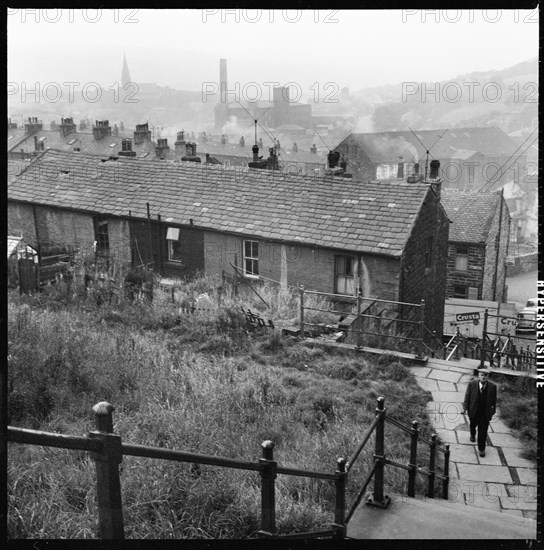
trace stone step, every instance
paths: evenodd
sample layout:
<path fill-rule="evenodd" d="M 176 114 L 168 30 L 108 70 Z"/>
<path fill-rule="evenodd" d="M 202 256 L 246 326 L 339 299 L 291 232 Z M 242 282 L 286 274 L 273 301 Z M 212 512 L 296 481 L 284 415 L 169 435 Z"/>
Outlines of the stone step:
<path fill-rule="evenodd" d="M 536 539 L 536 520 L 529 519 L 485 509 L 477 508 L 456 502 L 451 502 L 441 499 L 412 498 L 392 493 L 390 505 L 386 509 L 365 505 L 366 497 L 357 509 L 347 527 L 346 537 L 354 539 L 526 539 Z"/>

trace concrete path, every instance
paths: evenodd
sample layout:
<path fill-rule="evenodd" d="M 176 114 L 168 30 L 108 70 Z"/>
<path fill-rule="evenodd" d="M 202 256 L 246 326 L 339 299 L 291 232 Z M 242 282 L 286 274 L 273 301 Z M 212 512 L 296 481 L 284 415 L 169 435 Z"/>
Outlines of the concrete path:
<path fill-rule="evenodd" d="M 441 441 L 450 444 L 450 471 L 449 500 L 510 515 L 536 520 L 537 474 L 536 463 L 521 458 L 522 444 L 500 418 L 500 392 L 498 398 L 498 409 L 490 424 L 485 457 L 479 457 L 477 443 L 470 443 L 468 417 L 462 414 L 462 404 L 467 385 L 473 378 L 473 372 L 480 362 L 469 359 L 462 359 L 455 361 L 444 361 L 430 358 L 424 366 L 409 367 L 420 386 L 432 393 L 433 399 L 427 406 L 431 421 Z M 493 382 L 493 373 L 489 379 Z"/>

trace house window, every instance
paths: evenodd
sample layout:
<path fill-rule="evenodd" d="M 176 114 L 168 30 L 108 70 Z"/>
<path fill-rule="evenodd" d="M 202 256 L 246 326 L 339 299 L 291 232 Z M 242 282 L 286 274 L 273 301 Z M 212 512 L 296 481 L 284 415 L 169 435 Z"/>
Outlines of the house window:
<path fill-rule="evenodd" d="M 468 271 L 468 247 L 464 246 L 456 246 L 455 267 L 455 271 Z"/>
<path fill-rule="evenodd" d="M 466 285 L 454 285 L 454 292 L 453 297 L 455 298 L 459 298 L 466 299 L 467 297 L 467 289 Z"/>
<path fill-rule="evenodd" d="M 356 259 L 349 256 L 335 256 L 335 292 L 339 294 L 354 295 L 354 276 Z"/>
<path fill-rule="evenodd" d="M 258 278 L 259 274 L 258 262 L 259 260 L 258 245 L 258 241 L 244 241 L 243 245 L 244 267 L 244 272 L 245 276 Z"/>
<path fill-rule="evenodd" d="M 167 229 L 167 233 L 166 237 L 168 246 L 168 261 L 171 262 L 182 263 L 181 244 L 179 238 L 180 232 L 179 228 L 170 227 Z"/>
<path fill-rule="evenodd" d="M 425 254 L 425 266 L 426 268 L 430 268 L 432 264 L 432 253 L 433 239 L 432 237 L 428 237 L 426 241 Z"/>
<path fill-rule="evenodd" d="M 96 219 L 95 224 L 95 230 L 96 252 L 98 254 L 109 254 L 109 243 L 108 226 L 108 222 L 105 220 Z"/>
<path fill-rule="evenodd" d="M 397 178 L 402 179 L 404 178 L 404 163 L 398 163 L 397 172 Z"/>

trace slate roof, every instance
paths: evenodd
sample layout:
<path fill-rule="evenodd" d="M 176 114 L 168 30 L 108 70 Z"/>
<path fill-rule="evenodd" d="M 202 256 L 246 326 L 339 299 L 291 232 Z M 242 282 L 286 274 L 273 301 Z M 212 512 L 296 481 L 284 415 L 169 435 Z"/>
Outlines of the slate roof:
<path fill-rule="evenodd" d="M 122 150 L 122 138 L 128 138 L 133 139 L 133 134 L 121 133 L 117 136 L 107 136 L 100 140 L 95 140 L 92 132 L 79 132 L 73 133 L 61 138 L 60 131 L 46 130 L 41 130 L 33 134 L 24 134 L 24 129 L 18 141 L 12 140 L 8 141 L 8 152 L 12 151 L 16 153 L 20 152 L 21 148 L 27 153 L 35 153 L 34 135 L 40 140 L 44 140 L 46 149 L 58 149 L 73 152 L 75 147 L 79 147 L 81 151 L 89 154 L 112 155 L 117 155 L 118 151 Z M 138 155 L 148 151 L 150 157 L 155 155 L 155 143 L 147 142 L 138 145 L 133 142 L 132 145 L 134 150 Z M 172 151 L 175 146 L 169 143 Z"/>
<path fill-rule="evenodd" d="M 416 137 L 430 149 L 430 153 L 434 159 L 459 158 L 467 151 L 479 152 L 486 156 L 512 155 L 516 150 L 518 145 L 512 139 L 498 127 L 486 127 L 482 128 L 450 128 L 444 135 L 445 129 L 415 131 L 416 136 L 409 131 L 397 131 L 374 133 L 353 133 L 345 139 L 356 142 L 362 148 L 374 164 L 398 163 L 398 157 L 403 156 L 406 162 L 420 161 L 425 159 L 426 151 Z M 443 133 L 443 138 L 437 141 Z"/>
<path fill-rule="evenodd" d="M 500 206 L 501 192 L 488 193 L 466 192 L 453 189 L 441 189 L 441 201 L 452 223 L 450 224 L 449 241 L 477 244 L 486 242 L 495 213 Z"/>
<path fill-rule="evenodd" d="M 247 141 L 245 147 L 241 147 L 237 144 L 229 144 L 199 143 L 197 150 L 197 155 L 204 159 L 206 151 L 212 156 L 220 160 L 228 158 L 234 161 L 239 161 L 243 159 L 246 162 L 252 161 L 252 144 Z M 282 147 L 279 152 L 279 163 L 286 162 L 290 163 L 297 162 L 325 165 L 326 161 L 326 157 L 318 153 L 314 154 L 309 151 L 303 151 L 299 149 L 295 154 L 291 149 L 291 147 L 287 148 Z M 265 145 L 259 151 L 259 155 L 266 159 L 269 155 L 269 146 Z"/>
<path fill-rule="evenodd" d="M 159 213 L 163 222 L 184 225 L 193 220 L 194 225 L 201 228 L 262 238 L 357 252 L 400 256 L 429 189 L 425 184 L 360 183 L 340 178 L 321 179 L 284 174 L 279 171 L 220 169 L 209 166 L 196 166 L 192 163 L 119 158 L 105 162 L 98 156 L 49 150 L 32 162 L 21 175 L 8 182 L 8 199 L 96 213 L 126 217 L 130 209 L 132 216 L 144 219 L 146 215 L 146 203 L 150 203 L 151 216 L 156 220 Z"/>

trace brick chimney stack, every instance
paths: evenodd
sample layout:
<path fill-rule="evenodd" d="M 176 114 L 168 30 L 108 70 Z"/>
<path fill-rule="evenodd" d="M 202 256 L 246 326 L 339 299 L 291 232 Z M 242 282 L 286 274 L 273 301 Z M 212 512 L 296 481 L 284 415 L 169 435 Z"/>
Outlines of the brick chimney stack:
<path fill-rule="evenodd" d="M 134 143 L 138 145 L 147 142 L 151 142 L 151 132 L 149 129 L 148 123 L 136 125 L 136 129 L 134 132 Z"/>
<path fill-rule="evenodd" d="M 196 142 L 187 142 L 185 146 L 186 148 L 186 154 L 180 159 L 183 161 L 189 161 L 199 163 L 201 162 L 201 158 L 197 156 L 197 146 Z M 207 162 L 209 162 L 209 158 L 207 155 Z"/>
<path fill-rule="evenodd" d="M 8 129 L 17 129 L 17 124 L 16 122 L 12 122 L 11 117 L 9 117 L 8 120 Z"/>
<path fill-rule="evenodd" d="M 43 130 L 43 125 L 42 120 L 38 121 L 37 117 L 29 117 L 27 122 L 24 125 L 25 129 L 25 133 L 31 135 L 39 131 Z"/>
<path fill-rule="evenodd" d="M 118 151 L 118 155 L 128 157 L 132 157 L 136 156 L 136 152 L 132 150 L 132 140 L 129 138 L 123 138 L 122 141 L 122 150 Z"/>
<path fill-rule="evenodd" d="M 175 143 L 175 153 L 178 154 L 182 154 L 184 153 L 186 149 L 185 144 L 186 146 L 186 142 L 184 138 L 184 130 L 177 132 L 177 139 Z"/>
<path fill-rule="evenodd" d="M 159 158 L 163 159 L 166 151 L 167 153 L 170 149 L 167 142 L 167 138 L 160 138 L 157 140 L 157 144 L 155 148 L 156 156 Z"/>
<path fill-rule="evenodd" d="M 103 120 L 101 121 L 95 121 L 95 125 L 93 127 L 93 135 L 95 140 L 98 141 L 102 139 L 107 136 L 112 136 L 112 130 L 108 120 Z"/>
<path fill-rule="evenodd" d="M 74 133 L 77 131 L 77 127 L 72 118 L 61 118 L 61 123 L 58 127 L 60 131 L 60 136 L 63 138 L 67 136 L 72 133 Z"/>

